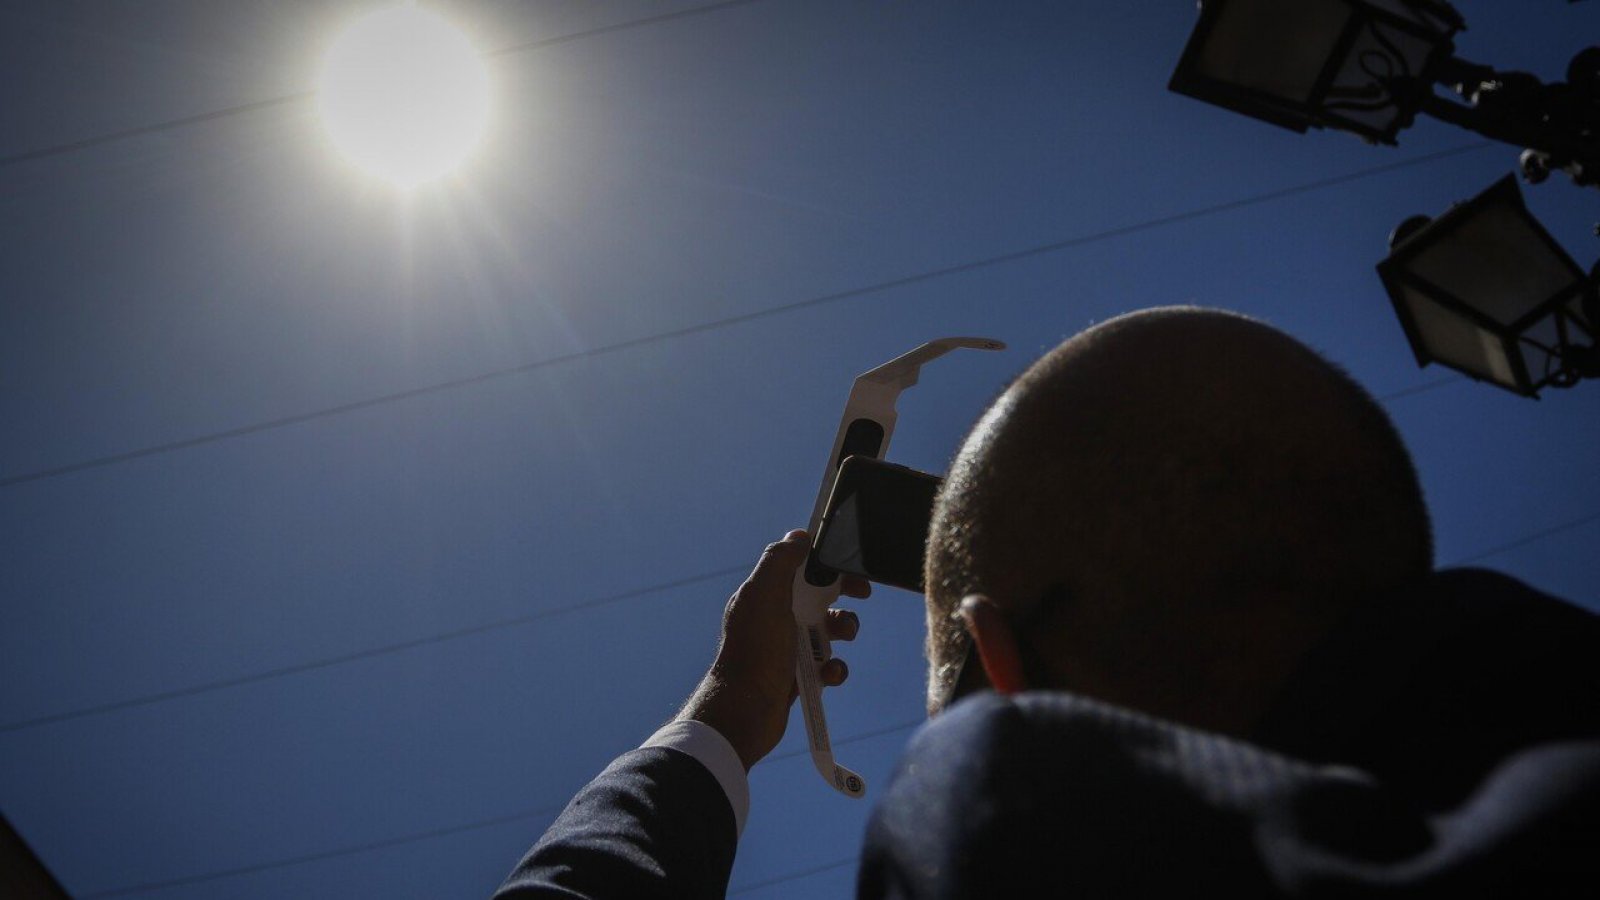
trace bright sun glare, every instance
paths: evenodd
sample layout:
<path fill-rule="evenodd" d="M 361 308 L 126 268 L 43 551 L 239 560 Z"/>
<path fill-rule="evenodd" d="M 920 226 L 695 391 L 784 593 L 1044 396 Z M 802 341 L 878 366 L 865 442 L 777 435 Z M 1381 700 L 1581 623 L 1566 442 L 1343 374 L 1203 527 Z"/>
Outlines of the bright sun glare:
<path fill-rule="evenodd" d="M 323 122 L 339 152 L 361 169 L 406 189 L 438 178 L 456 170 L 479 145 L 488 124 L 489 84 L 485 66 L 462 32 L 439 16 L 410 4 L 384 9 L 353 22 L 333 43 L 324 61 L 318 85 L 318 107 Z"/>

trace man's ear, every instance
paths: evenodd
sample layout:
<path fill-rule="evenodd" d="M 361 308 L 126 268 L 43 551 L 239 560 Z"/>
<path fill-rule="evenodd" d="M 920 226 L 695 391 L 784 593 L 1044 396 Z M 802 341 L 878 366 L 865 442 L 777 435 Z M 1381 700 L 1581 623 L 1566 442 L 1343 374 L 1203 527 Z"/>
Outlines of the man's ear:
<path fill-rule="evenodd" d="M 990 685 L 999 694 L 1013 694 L 1026 690 L 1028 686 L 1023 670 L 1017 637 L 1004 613 L 986 595 L 974 594 L 964 598 L 959 607 L 959 612 L 971 637 Z"/>

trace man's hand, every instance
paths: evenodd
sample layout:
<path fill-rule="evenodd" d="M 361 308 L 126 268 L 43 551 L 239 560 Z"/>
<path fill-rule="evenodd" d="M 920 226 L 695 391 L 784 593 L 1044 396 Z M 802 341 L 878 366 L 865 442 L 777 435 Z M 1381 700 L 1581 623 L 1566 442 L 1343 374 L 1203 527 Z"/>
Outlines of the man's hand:
<path fill-rule="evenodd" d="M 795 574 L 807 557 L 809 537 L 798 529 L 766 548 L 750 577 L 735 592 L 725 609 L 721 639 L 714 663 L 678 716 L 710 725 L 730 741 L 747 770 L 775 747 L 785 732 L 789 709 L 798 693 L 795 678 L 796 627 L 792 610 L 792 588 Z M 853 640 L 860 623 L 853 612 L 830 609 L 826 620 L 830 640 Z M 824 664 L 820 673 L 823 684 L 836 687 L 848 678 L 848 667 L 836 657 Z M 841 593 L 862 599 L 870 595 L 870 584 L 859 577 L 843 576 Z"/>

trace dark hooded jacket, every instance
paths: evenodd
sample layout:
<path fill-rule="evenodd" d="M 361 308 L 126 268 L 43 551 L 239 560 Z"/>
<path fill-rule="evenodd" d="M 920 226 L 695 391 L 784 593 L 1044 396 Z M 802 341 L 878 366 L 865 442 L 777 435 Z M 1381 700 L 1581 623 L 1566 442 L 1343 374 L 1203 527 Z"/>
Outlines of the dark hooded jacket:
<path fill-rule="evenodd" d="M 858 896 L 870 898 L 1227 896 L 1234 897 L 1529 897 L 1588 893 L 1600 868 L 1600 618 L 1494 572 L 1454 569 L 1401 596 L 1367 605 L 1320 644 L 1286 687 L 1252 742 L 1233 740 L 1057 691 L 970 697 L 918 730 L 869 823 L 858 881 Z M 501 897 L 720 897 L 726 889 L 735 840 L 731 809 L 709 772 L 683 753 L 657 748 L 627 753 L 579 794 L 503 885 Z"/>

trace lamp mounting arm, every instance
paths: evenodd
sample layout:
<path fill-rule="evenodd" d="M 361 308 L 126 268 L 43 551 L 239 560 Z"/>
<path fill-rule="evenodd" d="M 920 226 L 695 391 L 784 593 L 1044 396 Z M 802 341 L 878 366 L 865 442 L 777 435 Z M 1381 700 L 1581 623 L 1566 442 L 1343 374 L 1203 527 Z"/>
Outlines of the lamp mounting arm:
<path fill-rule="evenodd" d="M 1527 148 L 1520 159 L 1524 178 L 1533 184 L 1545 180 L 1551 171 L 1565 171 L 1577 185 L 1600 187 L 1600 47 L 1591 47 L 1577 54 L 1568 69 L 1568 81 L 1546 85 L 1530 73 L 1497 71 L 1491 67 L 1453 58 L 1442 60 L 1433 71 L 1433 81 L 1450 89 L 1465 102 L 1454 102 L 1430 90 L 1423 95 L 1421 111 L 1435 118 L 1462 127 L 1495 140 Z"/>
<path fill-rule="evenodd" d="M 1402 0 L 1408 7 L 1417 10 L 1438 20 L 1447 25 L 1454 31 L 1465 31 L 1467 26 L 1465 19 L 1447 0 Z"/>

